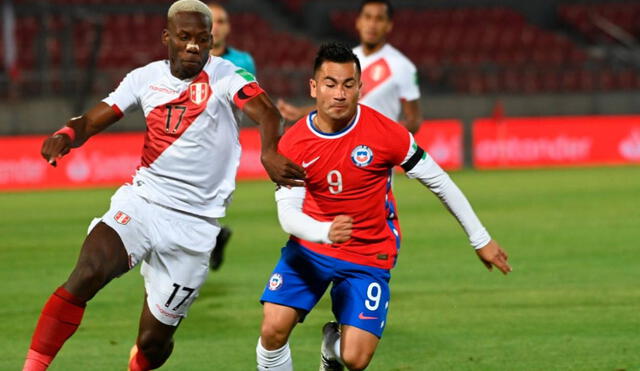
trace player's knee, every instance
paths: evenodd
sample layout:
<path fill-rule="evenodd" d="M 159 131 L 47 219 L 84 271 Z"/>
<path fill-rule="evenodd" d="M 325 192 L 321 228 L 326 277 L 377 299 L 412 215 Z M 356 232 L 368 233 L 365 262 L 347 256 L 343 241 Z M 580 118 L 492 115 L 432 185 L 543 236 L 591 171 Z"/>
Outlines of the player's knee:
<path fill-rule="evenodd" d="M 151 331 L 142 331 L 139 335 L 137 341 L 138 350 L 142 351 L 151 364 L 152 368 L 158 368 L 168 359 L 173 349 L 174 343 L 173 338 L 165 338 L 158 335 Z"/>
<path fill-rule="evenodd" d="M 272 350 L 279 349 L 287 343 L 288 339 L 288 332 L 271 323 L 267 322 L 263 322 L 261 330 L 261 340 L 264 347 L 268 350 Z"/>
<path fill-rule="evenodd" d="M 342 354 L 341 357 L 345 366 L 350 370 L 362 370 L 366 369 L 370 362 L 373 356 L 373 353 L 363 352 L 357 350 L 353 350 L 345 349 Z"/>

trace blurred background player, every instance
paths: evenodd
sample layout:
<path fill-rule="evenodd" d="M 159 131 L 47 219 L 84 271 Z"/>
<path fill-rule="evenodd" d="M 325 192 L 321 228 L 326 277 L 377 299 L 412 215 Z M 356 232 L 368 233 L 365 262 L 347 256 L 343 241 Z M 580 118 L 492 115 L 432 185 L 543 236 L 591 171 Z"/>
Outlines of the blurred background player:
<path fill-rule="evenodd" d="M 300 120 L 285 133 L 279 144 L 279 150 L 306 169 L 305 187 L 279 187 L 276 192 L 278 217 L 284 231 L 291 234 L 261 298 L 264 314 L 260 338 L 256 347 L 258 370 L 285 371 L 293 369 L 288 339 L 295 325 L 303 321 L 331 284 L 332 310 L 337 322 L 328 322 L 323 328 L 320 370 L 365 369 L 371 361 L 385 326 L 390 296 L 389 288 L 390 270 L 395 266 L 401 237 L 396 205 L 391 186 L 391 176 L 394 166 L 401 166 L 410 178 L 415 178 L 437 195 L 462 226 L 481 261 L 490 270 L 495 266 L 505 274 L 511 271 L 506 254 L 484 228 L 464 195 L 451 179 L 415 141 L 407 129 L 367 106 L 358 104 L 361 69 L 357 58 L 351 50 L 340 44 L 328 44 L 321 47 L 314 63 L 314 75 L 309 83 L 311 96 L 316 99 L 317 109 Z"/>
<path fill-rule="evenodd" d="M 228 14 L 225 8 L 217 2 L 209 2 L 208 6 L 213 15 L 213 26 L 212 30 L 213 38 L 213 48 L 210 50 L 212 55 L 228 60 L 237 66 L 244 69 L 255 76 L 256 74 L 256 69 L 254 60 L 250 53 L 236 49 L 227 44 L 227 38 L 231 31 L 231 26 Z"/>
<path fill-rule="evenodd" d="M 255 76 L 256 70 L 254 60 L 251 55 L 247 52 L 233 48 L 227 44 L 226 40 L 231 31 L 231 26 L 226 9 L 219 4 L 211 1 L 208 6 L 212 13 L 213 19 L 212 31 L 213 39 L 213 47 L 211 50 L 211 55 L 223 58 L 231 62 L 238 67 L 243 69 Z M 224 258 L 224 251 L 233 231 L 227 226 L 222 226 L 216 240 L 216 248 L 211 255 L 210 264 L 210 269 L 214 270 L 218 270 L 223 262 Z"/>
<path fill-rule="evenodd" d="M 145 281 L 145 298 L 136 342 L 131 352 L 129 370 L 140 371 L 158 368 L 167 360 L 173 349 L 173 335 L 207 277 L 209 258 L 220 228 L 216 220 L 224 216 L 226 207 L 235 188 L 235 177 L 240 155 L 238 127 L 233 111 L 234 105 L 260 124 L 263 149 L 261 157 L 266 170 L 276 183 L 295 185 L 304 177 L 303 169 L 279 155 L 277 149 L 281 118 L 276 108 L 252 77 L 227 61 L 211 57 L 211 11 L 199 0 L 179 0 L 170 7 L 167 16 L 167 28 L 162 31 L 162 41 L 168 50 L 169 60 L 156 61 L 129 73 L 114 92 L 83 115 L 72 119 L 62 128 L 44 141 L 41 152 L 46 161 L 55 166 L 58 159 L 122 118 L 125 113 L 140 107 L 145 114 L 147 129 L 141 163 L 132 181 L 119 188 L 112 198 L 110 208 L 103 217 L 92 222 L 75 267 L 66 282 L 52 294 L 43 309 L 34 332 L 23 370 L 28 371 L 46 370 L 67 339 L 75 333 L 81 321 L 87 302 L 110 281 L 142 263 L 141 272 Z"/>
<path fill-rule="evenodd" d="M 362 64 L 362 78 L 363 86 L 360 97 L 360 102 L 371 107 L 395 121 L 401 122 L 410 132 L 416 133 L 421 122 L 421 115 L 419 103 L 420 93 L 416 67 L 408 58 L 387 42 L 387 38 L 393 27 L 393 7 L 389 0 L 363 0 L 360 5 L 359 13 L 355 24 L 361 44 L 353 49 Z M 278 107 L 284 118 L 291 121 L 295 121 L 312 110 L 315 106 L 297 107 L 283 100 L 278 100 Z"/>

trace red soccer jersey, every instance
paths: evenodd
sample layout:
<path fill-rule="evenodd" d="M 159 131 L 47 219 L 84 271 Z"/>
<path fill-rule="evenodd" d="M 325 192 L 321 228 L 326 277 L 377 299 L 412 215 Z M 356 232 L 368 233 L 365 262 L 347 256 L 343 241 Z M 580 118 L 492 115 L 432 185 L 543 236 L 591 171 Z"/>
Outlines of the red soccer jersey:
<path fill-rule="evenodd" d="M 359 105 L 355 118 L 346 128 L 336 133 L 322 133 L 313 124 L 314 112 L 301 119 L 284 134 L 279 144 L 280 152 L 305 168 L 307 173 L 306 194 L 303 205 L 303 212 L 318 221 L 330 222 L 338 215 L 350 215 L 354 220 L 352 238 L 343 244 L 324 244 L 305 241 L 291 235 L 291 239 L 318 253 L 355 263 L 387 269 L 391 269 L 395 264 L 401 238 L 395 202 L 391 187 L 391 176 L 393 167 L 399 165 L 405 160 L 411 145 L 410 134 L 404 127 L 367 106 Z"/>

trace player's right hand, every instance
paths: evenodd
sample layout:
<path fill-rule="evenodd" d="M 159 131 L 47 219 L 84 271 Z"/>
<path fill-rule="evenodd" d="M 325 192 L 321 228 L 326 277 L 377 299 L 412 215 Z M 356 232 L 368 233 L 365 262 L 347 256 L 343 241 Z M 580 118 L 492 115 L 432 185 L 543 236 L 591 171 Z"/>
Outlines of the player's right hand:
<path fill-rule="evenodd" d="M 69 153 L 71 146 L 71 141 L 69 136 L 62 134 L 58 134 L 47 138 L 43 143 L 41 150 L 41 154 L 46 161 L 50 164 L 55 167 L 57 164 L 57 159 Z"/>
<path fill-rule="evenodd" d="M 264 167 L 272 181 L 277 184 L 291 187 L 304 186 L 304 180 L 306 176 L 305 170 L 299 165 L 293 162 L 286 157 L 279 153 L 274 151 L 266 151 L 261 156 L 261 160 Z"/>
<path fill-rule="evenodd" d="M 343 243 L 347 241 L 351 238 L 353 221 L 352 217 L 345 215 L 339 215 L 334 218 L 330 227 L 329 234 L 329 239 L 334 243 Z"/>

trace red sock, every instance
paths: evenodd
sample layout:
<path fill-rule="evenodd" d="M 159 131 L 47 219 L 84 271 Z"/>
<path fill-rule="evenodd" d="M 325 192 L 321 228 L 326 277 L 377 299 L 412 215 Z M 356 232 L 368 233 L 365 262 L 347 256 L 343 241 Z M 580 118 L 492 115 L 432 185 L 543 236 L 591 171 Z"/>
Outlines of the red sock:
<path fill-rule="evenodd" d="M 62 287 L 59 287 L 51 296 L 45 305 L 42 311 L 32 338 L 29 352 L 24 366 L 23 371 L 38 371 L 45 370 L 49 365 L 66 340 L 73 335 L 81 321 L 86 304 Z"/>
<path fill-rule="evenodd" d="M 141 352 L 138 348 L 135 344 L 131 351 L 129 365 L 129 371 L 146 371 L 151 370 L 149 361 L 147 360 L 142 351 Z"/>

